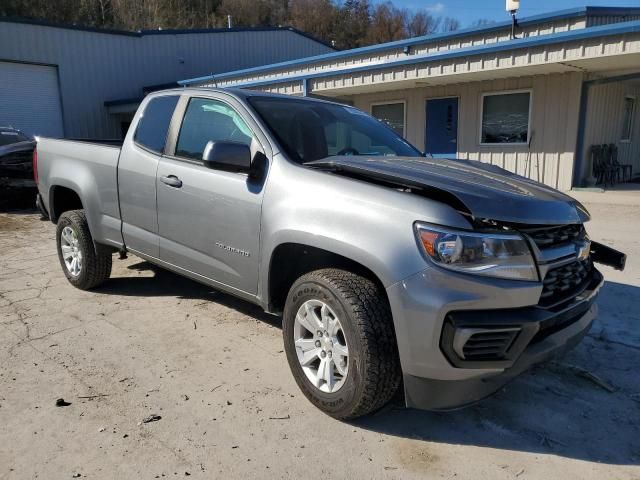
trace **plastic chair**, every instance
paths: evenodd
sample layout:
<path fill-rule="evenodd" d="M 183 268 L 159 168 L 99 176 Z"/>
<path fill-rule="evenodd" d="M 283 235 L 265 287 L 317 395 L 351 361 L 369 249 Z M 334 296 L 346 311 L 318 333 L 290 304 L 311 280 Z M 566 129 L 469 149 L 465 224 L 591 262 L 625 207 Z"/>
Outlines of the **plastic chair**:
<path fill-rule="evenodd" d="M 597 184 L 604 183 L 605 187 L 609 184 L 613 185 L 614 181 L 614 177 L 616 169 L 612 168 L 612 166 L 608 164 L 606 158 L 609 152 L 608 146 L 602 145 L 592 145 L 590 150 L 592 159 L 593 171 Z"/>
<path fill-rule="evenodd" d="M 613 162 L 613 147 L 616 145 L 608 144 L 602 144 L 602 161 L 604 162 L 606 170 L 609 170 L 611 182 L 612 185 L 619 181 L 623 171 L 622 167 L 616 166 Z"/>
<path fill-rule="evenodd" d="M 596 180 L 596 184 L 601 183 L 602 170 L 599 162 L 599 158 L 600 146 L 598 145 L 592 145 L 589 150 L 590 154 L 590 162 L 593 176 Z"/>
<path fill-rule="evenodd" d="M 611 162 L 612 166 L 618 170 L 618 174 L 622 173 L 622 182 L 626 181 L 627 177 L 627 171 L 629 181 L 632 177 L 633 164 L 620 164 L 618 161 L 618 148 L 615 144 L 610 144 L 609 148 L 611 152 Z"/>

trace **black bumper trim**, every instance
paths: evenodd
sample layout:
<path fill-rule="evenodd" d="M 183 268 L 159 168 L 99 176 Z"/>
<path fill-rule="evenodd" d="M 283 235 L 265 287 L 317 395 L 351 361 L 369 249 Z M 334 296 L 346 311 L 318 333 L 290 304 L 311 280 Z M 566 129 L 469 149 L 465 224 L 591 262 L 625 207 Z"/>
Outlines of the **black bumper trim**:
<path fill-rule="evenodd" d="M 486 369 L 507 369 L 513 366 L 520 356 L 532 345 L 540 342 L 549 336 L 568 327 L 577 321 L 590 309 L 603 282 L 603 275 L 594 268 L 591 281 L 585 289 L 573 299 L 565 304 L 562 309 L 554 310 L 545 309 L 540 307 L 528 307 L 509 309 L 473 311 L 455 311 L 449 313 L 441 336 L 440 347 L 447 360 L 455 367 L 459 368 Z M 504 328 L 515 327 L 522 329 L 502 359 L 471 361 L 460 358 L 453 349 L 453 338 L 456 329 L 465 328 Z"/>
<path fill-rule="evenodd" d="M 442 380 L 422 378 L 406 374 L 403 377 L 405 393 L 405 400 L 407 407 L 429 410 L 452 410 L 465 407 L 479 401 L 495 392 L 535 364 L 543 362 L 560 355 L 574 348 L 588 332 L 591 326 L 597 310 L 597 306 L 590 302 L 590 306 L 577 321 L 567 327 L 528 347 L 511 367 L 501 372 L 464 380 Z"/>

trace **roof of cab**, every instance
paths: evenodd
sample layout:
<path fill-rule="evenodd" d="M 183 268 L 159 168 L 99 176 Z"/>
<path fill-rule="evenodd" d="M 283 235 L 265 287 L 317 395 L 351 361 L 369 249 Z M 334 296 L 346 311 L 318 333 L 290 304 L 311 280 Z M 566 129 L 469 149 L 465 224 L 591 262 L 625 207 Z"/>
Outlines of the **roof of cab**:
<path fill-rule="evenodd" d="M 212 93 L 220 93 L 227 94 L 242 100 L 251 97 L 262 97 L 281 98 L 291 100 L 310 101 L 324 103 L 328 103 L 339 104 L 337 102 L 326 99 L 311 97 L 299 97 L 283 94 L 236 88 L 202 87 L 182 87 L 156 91 L 148 94 L 149 97 L 165 95 L 170 93 L 185 94 L 190 94 L 195 95 L 207 92 Z"/>

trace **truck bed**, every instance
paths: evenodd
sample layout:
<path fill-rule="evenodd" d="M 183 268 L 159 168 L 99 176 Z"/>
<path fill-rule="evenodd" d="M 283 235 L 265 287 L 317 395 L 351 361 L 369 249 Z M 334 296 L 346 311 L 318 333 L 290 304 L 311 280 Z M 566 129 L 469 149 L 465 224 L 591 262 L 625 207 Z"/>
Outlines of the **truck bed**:
<path fill-rule="evenodd" d="M 93 144 L 116 147 L 122 147 L 124 140 L 122 139 L 97 139 L 75 138 L 67 138 L 62 140 L 77 142 Z"/>
<path fill-rule="evenodd" d="M 79 194 L 83 203 L 82 207 L 96 213 L 88 221 L 94 239 L 103 243 L 117 245 L 122 243 L 118 197 L 117 167 L 119 158 L 121 141 L 107 140 L 88 140 L 54 139 L 39 136 L 37 140 L 38 174 L 38 190 L 47 211 L 55 215 L 54 197 L 56 189 L 67 188 Z"/>

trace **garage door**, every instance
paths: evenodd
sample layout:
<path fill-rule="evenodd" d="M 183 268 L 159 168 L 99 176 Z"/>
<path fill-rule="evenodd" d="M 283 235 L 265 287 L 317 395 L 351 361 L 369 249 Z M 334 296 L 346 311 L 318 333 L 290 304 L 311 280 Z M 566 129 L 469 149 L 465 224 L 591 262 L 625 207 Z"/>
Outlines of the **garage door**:
<path fill-rule="evenodd" d="M 12 126 L 27 133 L 53 137 L 62 137 L 64 133 L 58 85 L 57 67 L 16 63 L 12 62 L 0 62 L 0 126 Z"/>

